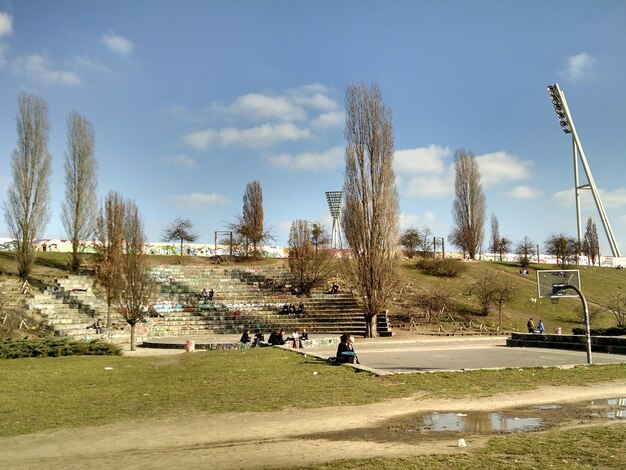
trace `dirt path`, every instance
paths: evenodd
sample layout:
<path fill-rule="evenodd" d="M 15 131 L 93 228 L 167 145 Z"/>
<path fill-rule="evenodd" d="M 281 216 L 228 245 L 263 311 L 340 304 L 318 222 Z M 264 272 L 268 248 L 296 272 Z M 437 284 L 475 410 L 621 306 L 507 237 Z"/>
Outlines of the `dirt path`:
<path fill-rule="evenodd" d="M 528 392 L 469 400 L 423 399 L 416 397 L 398 399 L 372 405 L 302 410 L 288 410 L 270 413 L 214 414 L 197 414 L 173 418 L 122 423 L 98 427 L 62 430 L 0 439 L 0 468 L 40 469 L 55 468 L 73 469 L 126 468 L 213 468 L 220 469 L 289 467 L 325 462 L 342 458 L 360 458 L 378 456 L 401 456 L 438 453 L 465 452 L 456 446 L 456 440 L 429 439 L 413 443 L 391 442 L 382 443 L 348 438 L 351 429 L 376 425 L 384 420 L 412 413 L 434 411 L 494 411 L 522 406 L 622 397 L 626 396 L 626 380 L 587 387 L 548 387 Z M 346 434 L 346 440 L 312 439 L 306 435 L 343 430 Z M 488 436 L 468 439 L 468 449 L 482 445 Z"/>

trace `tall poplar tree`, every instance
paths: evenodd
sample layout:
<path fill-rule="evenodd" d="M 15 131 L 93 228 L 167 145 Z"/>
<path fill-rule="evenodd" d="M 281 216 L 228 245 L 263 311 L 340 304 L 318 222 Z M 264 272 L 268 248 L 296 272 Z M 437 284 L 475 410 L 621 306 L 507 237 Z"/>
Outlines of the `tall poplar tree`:
<path fill-rule="evenodd" d="M 481 184 L 478 164 L 474 154 L 463 149 L 455 151 L 455 199 L 453 205 L 453 215 L 455 227 L 449 237 L 450 242 L 460 248 L 471 259 L 475 259 L 483 244 L 486 203 Z"/>
<path fill-rule="evenodd" d="M 72 254 L 69 268 L 75 273 L 79 270 L 81 262 L 79 253 L 82 249 L 81 243 L 93 236 L 97 214 L 96 181 L 97 162 L 94 153 L 94 132 L 91 123 L 77 112 L 71 112 L 67 120 L 67 144 L 68 148 L 65 158 L 65 198 L 62 209 L 62 220 L 65 231 L 72 244 Z"/>
<path fill-rule="evenodd" d="M 395 280 L 396 259 L 395 254 L 399 239 L 399 206 L 392 163 L 394 151 L 391 110 L 383 103 L 379 87 L 360 84 L 347 87 L 345 105 L 346 125 L 345 132 L 346 140 L 345 159 L 344 204 L 341 222 L 346 239 L 351 250 L 351 256 L 346 259 L 347 274 L 362 302 L 366 324 L 366 337 L 373 337 L 377 335 L 376 322 L 377 314 L 382 311 L 390 297 Z"/>
<path fill-rule="evenodd" d="M 41 236 L 49 218 L 49 183 L 51 158 L 48 151 L 49 125 L 47 103 L 42 98 L 26 93 L 20 93 L 18 100 L 17 133 L 18 138 L 16 147 L 12 154 L 11 163 L 13 181 L 8 190 L 7 199 L 3 205 L 5 219 L 9 232 L 16 242 L 16 259 L 19 277 L 26 279 L 30 274 L 34 257 L 34 241 Z"/>

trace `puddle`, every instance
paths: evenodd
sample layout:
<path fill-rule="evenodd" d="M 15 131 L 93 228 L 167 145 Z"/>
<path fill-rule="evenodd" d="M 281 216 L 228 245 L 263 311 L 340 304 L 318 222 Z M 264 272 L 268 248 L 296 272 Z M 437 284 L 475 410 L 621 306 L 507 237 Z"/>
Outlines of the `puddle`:
<path fill-rule="evenodd" d="M 626 418 L 626 398 L 595 400 L 588 402 L 565 404 L 545 404 L 494 412 L 439 412 L 411 414 L 387 420 L 375 427 L 308 435 L 305 437 L 315 439 L 373 441 L 378 442 L 398 442 L 415 443 L 421 440 L 430 440 L 457 436 L 488 435 L 538 431 L 574 422 L 581 423 L 602 419 L 612 420 Z"/>
<path fill-rule="evenodd" d="M 417 429 L 421 432 L 445 432 L 449 431 L 467 433 L 481 433 L 516 432 L 528 431 L 537 428 L 543 424 L 543 420 L 539 417 L 534 417 L 522 418 L 510 416 L 503 413 L 468 412 L 470 413 L 433 413 L 416 419 L 424 424 Z"/>

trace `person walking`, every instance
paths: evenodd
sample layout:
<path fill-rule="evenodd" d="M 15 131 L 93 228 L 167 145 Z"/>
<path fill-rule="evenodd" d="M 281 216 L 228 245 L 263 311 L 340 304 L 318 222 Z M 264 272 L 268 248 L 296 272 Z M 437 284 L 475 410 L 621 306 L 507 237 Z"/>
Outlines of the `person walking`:
<path fill-rule="evenodd" d="M 543 334 L 544 330 L 544 325 L 542 321 L 543 320 L 540 320 L 537 326 L 537 329 L 539 334 Z"/>
<path fill-rule="evenodd" d="M 528 322 L 527 323 L 528 333 L 533 334 L 535 333 L 535 329 L 534 324 L 532 318 L 529 318 Z"/>

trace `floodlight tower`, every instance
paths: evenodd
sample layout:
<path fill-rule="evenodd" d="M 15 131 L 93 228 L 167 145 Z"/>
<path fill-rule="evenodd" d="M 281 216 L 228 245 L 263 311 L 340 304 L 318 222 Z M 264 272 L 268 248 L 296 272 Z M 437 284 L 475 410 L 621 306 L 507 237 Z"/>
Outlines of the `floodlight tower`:
<path fill-rule="evenodd" d="M 341 210 L 343 191 L 326 191 L 326 196 L 330 212 L 333 220 L 331 240 L 331 248 L 342 248 L 342 240 L 339 219 L 341 214 Z"/>
<path fill-rule="evenodd" d="M 572 134 L 572 140 L 574 171 L 574 183 L 577 220 L 578 240 L 582 245 L 582 227 L 580 207 L 580 189 L 590 189 L 593 195 L 595 203 L 603 225 L 611 250 L 614 257 L 621 257 L 620 251 L 616 241 L 603 205 L 592 175 L 583 149 L 566 102 L 565 96 L 557 84 L 548 86 L 548 92 L 551 98 L 560 124 L 563 130 L 567 134 Z M 587 178 L 588 184 L 580 185 L 578 169 L 578 158 L 579 156 Z"/>

